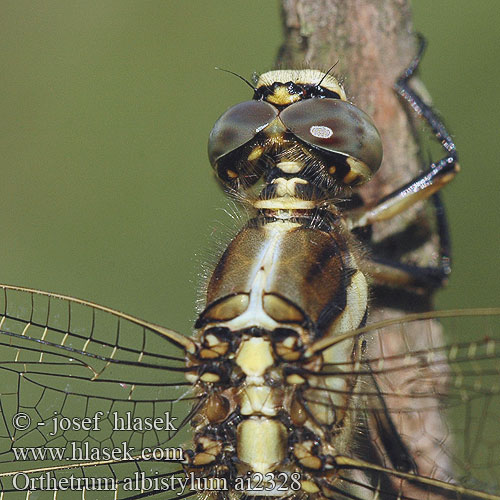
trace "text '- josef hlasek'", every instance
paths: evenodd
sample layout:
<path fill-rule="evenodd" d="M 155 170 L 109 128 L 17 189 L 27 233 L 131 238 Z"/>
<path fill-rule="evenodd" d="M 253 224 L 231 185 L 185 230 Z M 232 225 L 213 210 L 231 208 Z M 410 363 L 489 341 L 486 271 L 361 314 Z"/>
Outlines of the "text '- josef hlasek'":
<path fill-rule="evenodd" d="M 100 425 L 102 421 L 111 422 L 112 430 L 115 431 L 175 431 L 178 429 L 174 426 L 174 422 L 177 418 L 170 415 L 170 412 L 164 412 L 163 416 L 153 417 L 149 416 L 145 417 L 134 416 L 130 411 L 122 414 L 118 412 L 110 412 L 109 414 L 98 410 L 92 417 L 65 417 L 57 413 L 50 419 L 46 422 L 39 422 L 36 426 L 52 425 L 52 429 L 49 433 L 50 436 L 55 436 L 61 431 L 66 431 L 70 430 L 75 431 L 81 430 L 88 431 L 101 431 Z"/>

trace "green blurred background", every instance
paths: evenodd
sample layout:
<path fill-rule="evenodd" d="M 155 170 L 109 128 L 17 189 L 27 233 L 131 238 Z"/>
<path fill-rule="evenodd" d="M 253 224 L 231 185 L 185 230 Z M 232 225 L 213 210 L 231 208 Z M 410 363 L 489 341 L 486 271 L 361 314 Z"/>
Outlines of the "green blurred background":
<path fill-rule="evenodd" d="M 227 107 L 251 96 L 248 88 L 234 77 L 214 70 L 217 65 L 247 75 L 271 68 L 282 36 L 278 1 L 263 0 L 201 1 L 53 0 L 1 0 L 0 40 L 1 166 L 0 199 L 0 281 L 64 293 L 90 299 L 184 332 L 190 332 L 203 261 L 213 261 L 222 234 L 239 226 L 222 209 L 230 207 L 215 183 L 206 156 L 206 141 L 214 121 Z M 429 40 L 429 49 L 422 67 L 422 77 L 460 147 L 462 173 L 445 192 L 454 244 L 454 272 L 449 287 L 439 297 L 440 308 L 498 305 L 499 231 L 498 227 L 500 120 L 499 76 L 500 8 L 499 1 L 419 0 L 414 2 L 415 27 Z"/>

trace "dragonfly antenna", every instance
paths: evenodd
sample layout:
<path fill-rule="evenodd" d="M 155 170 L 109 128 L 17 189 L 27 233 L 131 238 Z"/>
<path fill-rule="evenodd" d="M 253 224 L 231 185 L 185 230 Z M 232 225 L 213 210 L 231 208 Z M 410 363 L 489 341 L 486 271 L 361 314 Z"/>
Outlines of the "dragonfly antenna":
<path fill-rule="evenodd" d="M 255 92 L 256 92 L 256 88 L 246 79 L 242 76 L 234 72 L 233 71 L 218 67 L 215 67 L 215 70 L 218 70 L 231 74 L 235 76 L 244 82 Z"/>
<path fill-rule="evenodd" d="M 321 85 L 324 80 L 335 67 L 339 62 L 339 58 L 328 70 L 321 79 L 316 85 L 316 87 L 322 86 Z"/>

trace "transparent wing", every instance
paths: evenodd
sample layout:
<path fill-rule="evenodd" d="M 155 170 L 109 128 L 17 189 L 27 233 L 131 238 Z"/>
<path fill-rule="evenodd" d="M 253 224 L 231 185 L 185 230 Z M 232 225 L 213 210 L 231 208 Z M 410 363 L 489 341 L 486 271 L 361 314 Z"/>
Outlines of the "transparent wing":
<path fill-rule="evenodd" d="M 356 412 L 358 425 L 355 442 L 347 456 L 339 457 L 339 481 L 333 487 L 338 498 L 384 498 L 429 499 L 500 498 L 500 436 L 497 431 L 500 420 L 500 339 L 498 310 L 458 311 L 437 321 L 426 319 L 409 322 L 410 316 L 379 324 L 381 328 L 367 327 L 357 340 L 363 353 L 355 360 L 325 366 L 324 377 L 357 375 L 359 382 L 351 394 L 346 394 L 345 406 L 337 411 Z M 325 399 L 325 389 L 318 384 L 305 397 L 315 404 Z M 330 390 L 330 396 L 338 395 L 338 391 Z M 344 341 L 349 342 L 352 336 L 348 335 Z"/>
<path fill-rule="evenodd" d="M 142 490 L 141 478 L 167 478 L 179 468 L 179 448 L 186 438 L 183 429 L 189 420 L 197 400 L 185 378 L 185 351 L 190 345 L 190 341 L 173 332 L 115 311 L 80 300 L 14 287 L 0 286 L 0 498 L 5 499 L 26 498 L 27 490 L 51 486 L 49 477 L 66 478 L 69 492 L 59 491 L 56 498 L 81 498 L 82 492 L 88 489 L 86 499 L 92 498 L 92 487 L 86 487 L 83 477 L 100 481 L 100 485 L 94 482 L 96 499 L 115 498 L 115 485 L 123 489 L 122 478 L 137 476 L 137 484 L 131 486 L 127 496 L 133 497 Z M 165 460 L 161 462 L 151 460 L 153 454 L 159 450 L 165 450 Z M 54 491 L 36 494 L 53 499 Z M 11 475 L 11 473 L 34 470 L 32 474 Z M 35 479 L 35 483 L 28 483 L 28 477 Z"/>
<path fill-rule="evenodd" d="M 175 453 L 188 441 L 186 427 L 203 401 L 191 392 L 184 376 L 186 354 L 191 342 L 170 331 L 103 307 L 74 299 L 10 287 L 1 287 L 0 354 L 1 391 L 0 406 L 0 498 L 8 500 L 43 498 L 85 499 L 182 498 L 197 495 L 198 486 L 188 481 Z M 470 315 L 457 311 L 454 316 L 439 320 L 451 342 L 445 343 L 439 324 L 426 318 L 415 322 L 405 318 L 392 325 L 381 323 L 345 336 L 341 343 L 355 340 L 362 355 L 342 363 L 326 365 L 319 379 L 356 376 L 359 383 L 347 394 L 342 408 L 338 403 L 338 392 L 311 381 L 303 395 L 308 404 L 336 406 L 337 412 L 356 416 L 355 440 L 347 453 L 337 457 L 337 470 L 325 473 L 324 492 L 329 498 L 370 499 L 471 499 L 476 498 L 499 499 L 500 439 L 497 430 L 500 422 L 499 387 L 500 374 L 498 317 L 487 311 Z M 50 483 L 56 477 L 59 491 L 26 492 Z M 133 424 L 157 418 L 152 429 Z M 162 460 L 151 460 L 158 447 L 164 455 Z"/>

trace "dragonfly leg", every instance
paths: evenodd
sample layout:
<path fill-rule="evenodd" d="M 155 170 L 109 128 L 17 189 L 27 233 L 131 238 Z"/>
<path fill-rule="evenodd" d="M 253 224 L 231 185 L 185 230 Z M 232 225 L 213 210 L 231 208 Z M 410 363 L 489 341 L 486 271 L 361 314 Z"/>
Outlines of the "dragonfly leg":
<path fill-rule="evenodd" d="M 419 266 L 373 256 L 363 262 L 363 270 L 374 280 L 376 285 L 385 285 L 393 287 L 404 287 L 406 286 L 429 289 L 434 289 L 443 286 L 446 280 L 447 274 L 441 266 Z"/>
<path fill-rule="evenodd" d="M 431 165 L 428 169 L 406 184 L 379 200 L 374 204 L 365 206 L 345 213 L 349 229 L 353 229 L 370 225 L 374 223 L 390 219 L 406 210 L 411 206 L 434 195 L 453 179 L 459 170 L 459 166 L 453 158 L 451 161 L 449 156 Z"/>
<path fill-rule="evenodd" d="M 380 221 L 387 220 L 401 213 L 419 201 L 427 199 L 451 181 L 459 170 L 457 150 L 452 138 L 443 122 L 430 105 L 413 89 L 409 85 L 409 81 L 416 71 L 425 49 L 425 39 L 419 35 L 420 46 L 417 54 L 408 67 L 397 80 L 394 87 L 399 96 L 407 102 L 416 115 L 423 118 L 447 154 L 438 161 L 430 164 L 424 171 L 409 182 L 376 202 L 372 204 L 346 214 L 350 222 L 351 228 L 362 227 Z"/>
<path fill-rule="evenodd" d="M 395 287 L 402 287 L 407 286 L 420 288 L 433 289 L 439 288 L 445 284 L 447 277 L 451 271 L 451 248 L 446 215 L 440 196 L 437 192 L 432 198 L 435 210 L 437 227 L 437 232 L 439 240 L 439 254 L 437 264 L 432 266 L 424 266 L 402 262 L 394 258 L 388 258 L 380 257 L 374 252 L 366 258 L 363 264 L 365 271 L 370 275 L 377 285 L 385 285 Z"/>
<path fill-rule="evenodd" d="M 435 209 L 440 248 L 439 263 L 435 266 L 421 266 L 403 263 L 396 260 L 384 259 L 374 256 L 367 261 L 368 271 L 378 283 L 393 286 L 421 286 L 427 288 L 435 288 L 441 286 L 450 272 L 450 246 L 445 213 L 438 192 L 453 179 L 459 170 L 458 157 L 455 145 L 443 122 L 429 104 L 414 90 L 409 85 L 409 81 L 416 71 L 425 50 L 425 39 L 419 35 L 419 51 L 408 67 L 397 80 L 394 87 L 396 91 L 410 106 L 416 114 L 424 119 L 447 154 L 438 161 L 432 163 L 420 174 L 406 184 L 372 204 L 351 210 L 344 213 L 350 230 L 368 226 L 374 223 L 390 219 L 406 210 L 417 202 L 432 198 Z"/>

